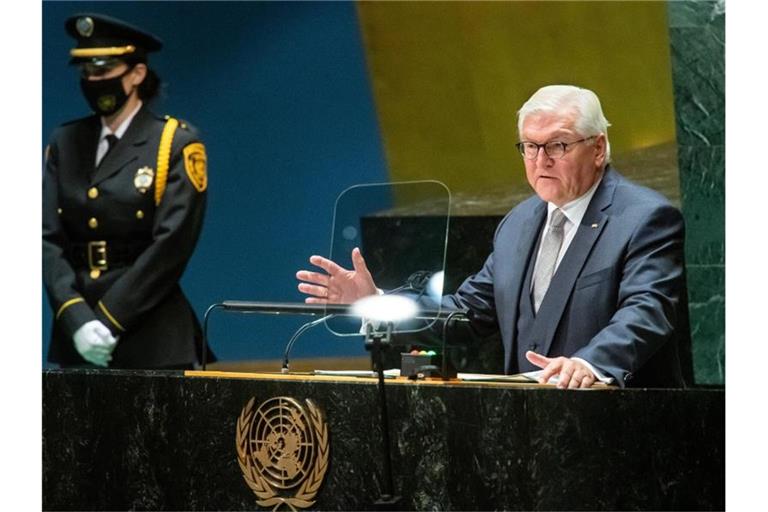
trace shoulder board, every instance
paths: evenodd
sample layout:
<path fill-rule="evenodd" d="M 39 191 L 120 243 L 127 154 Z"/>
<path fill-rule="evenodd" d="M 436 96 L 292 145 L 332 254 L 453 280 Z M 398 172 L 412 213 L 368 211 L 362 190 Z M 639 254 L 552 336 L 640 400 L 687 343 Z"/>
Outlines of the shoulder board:
<path fill-rule="evenodd" d="M 179 129 L 196 134 L 197 130 L 195 126 L 187 121 L 180 118 L 176 118 L 179 124 L 178 127 Z M 175 116 L 165 115 L 161 118 L 164 122 L 167 121 Z"/>

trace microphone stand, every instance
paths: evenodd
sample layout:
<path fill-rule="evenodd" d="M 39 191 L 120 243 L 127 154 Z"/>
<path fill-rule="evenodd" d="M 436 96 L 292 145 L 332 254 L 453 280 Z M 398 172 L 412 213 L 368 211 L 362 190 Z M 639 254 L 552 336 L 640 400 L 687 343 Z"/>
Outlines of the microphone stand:
<path fill-rule="evenodd" d="M 303 325 L 290 341 L 284 357 L 283 369 L 287 368 L 288 351 L 297 338 L 308 328 L 313 326 L 320 321 L 336 315 L 347 313 L 349 309 L 348 305 L 313 305 L 302 303 L 265 302 L 233 301 L 229 300 L 210 305 L 204 314 L 203 329 L 203 347 L 201 361 L 201 368 L 204 372 L 207 367 L 208 325 L 210 314 L 217 309 L 222 309 L 229 312 L 248 313 L 303 315 L 324 315 L 324 318 Z"/>
<path fill-rule="evenodd" d="M 208 343 L 208 338 L 207 334 L 208 330 L 208 322 L 210 314 L 213 310 L 223 308 L 225 307 L 223 303 L 214 303 L 207 309 L 204 315 L 203 330 L 202 350 L 201 359 L 201 367 L 202 371 L 206 370 L 207 363 Z"/>
<path fill-rule="evenodd" d="M 349 304 L 317 304 L 274 302 L 259 302 L 229 300 L 212 304 L 205 312 L 203 324 L 203 345 L 206 349 L 208 345 L 208 323 L 210 315 L 215 309 L 222 309 L 229 312 L 244 313 L 255 313 L 279 315 L 297 315 L 322 316 L 326 319 L 332 316 L 355 316 Z M 422 318 L 434 320 L 445 316 L 438 310 L 423 310 Z M 203 350 L 201 360 L 202 371 L 206 370 L 207 362 L 207 350 Z M 408 289 L 408 285 L 395 289 L 397 290 Z M 296 338 L 305 331 L 295 334 Z"/>
<path fill-rule="evenodd" d="M 294 344 L 298 337 L 311 328 L 327 320 L 336 316 L 335 314 L 330 314 L 304 324 L 296 331 L 286 346 L 284 353 L 283 364 L 281 369 L 281 373 L 289 373 L 289 354 Z"/>
<path fill-rule="evenodd" d="M 380 409 L 380 423 L 382 431 L 382 444 L 381 448 L 383 464 L 383 479 L 382 492 L 374 504 L 378 510 L 396 510 L 402 497 L 394 494 L 394 484 L 393 480 L 387 403 L 385 389 L 383 361 L 381 355 L 382 351 L 390 346 L 392 331 L 392 323 L 387 321 L 385 333 L 374 331 L 372 326 L 369 322 L 366 327 L 365 348 L 371 351 L 375 370 L 378 375 L 378 393 Z"/>

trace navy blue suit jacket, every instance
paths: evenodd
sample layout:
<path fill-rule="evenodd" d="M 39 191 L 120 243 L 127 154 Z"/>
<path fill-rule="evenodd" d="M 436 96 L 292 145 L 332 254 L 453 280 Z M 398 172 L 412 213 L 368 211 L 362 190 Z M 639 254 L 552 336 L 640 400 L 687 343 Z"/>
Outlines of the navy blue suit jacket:
<path fill-rule="evenodd" d="M 532 259 L 547 212 L 546 203 L 536 196 L 529 198 L 510 211 L 500 223 L 495 233 L 493 250 L 480 272 L 468 278 L 453 295 L 444 297 L 443 306 L 468 310 L 473 326 L 482 333 L 500 330 L 505 356 L 505 372 L 513 373 L 537 369 L 524 358 L 529 349 L 548 356 L 580 357 L 615 379 L 620 386 L 679 387 L 682 383 L 678 345 L 688 346 L 689 333 L 683 247 L 684 225 L 681 213 L 660 194 L 627 180 L 608 166 L 572 242 L 558 267 L 536 317 L 544 315 L 547 321 L 539 323 L 534 342 L 522 347 L 516 332 L 520 297 L 527 267 Z"/>

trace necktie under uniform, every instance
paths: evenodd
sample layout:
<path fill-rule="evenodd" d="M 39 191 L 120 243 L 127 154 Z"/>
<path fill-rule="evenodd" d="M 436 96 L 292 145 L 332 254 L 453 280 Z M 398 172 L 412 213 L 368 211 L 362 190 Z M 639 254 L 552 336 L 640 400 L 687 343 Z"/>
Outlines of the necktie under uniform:
<path fill-rule="evenodd" d="M 555 270 L 555 266 L 564 238 L 564 226 L 566 218 L 560 209 L 555 209 L 552 213 L 550 220 L 549 228 L 542 242 L 540 254 L 535 269 L 533 289 L 533 295 L 534 311 L 537 313 L 549 286 Z"/>
<path fill-rule="evenodd" d="M 98 159 L 97 164 L 97 168 L 101 164 L 106 156 L 110 153 L 120 139 L 116 135 L 112 134 L 107 134 L 104 138 L 107 142 L 107 149 L 105 153 Z"/>

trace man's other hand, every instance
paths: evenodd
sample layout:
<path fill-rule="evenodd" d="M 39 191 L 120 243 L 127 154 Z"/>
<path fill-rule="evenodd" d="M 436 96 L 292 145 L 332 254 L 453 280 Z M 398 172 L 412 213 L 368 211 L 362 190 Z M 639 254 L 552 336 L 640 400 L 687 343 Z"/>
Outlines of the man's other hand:
<path fill-rule="evenodd" d="M 323 273 L 301 270 L 296 273 L 296 278 L 302 282 L 298 286 L 299 291 L 308 295 L 305 299 L 305 303 L 324 304 L 350 304 L 364 297 L 378 293 L 376 287 L 358 247 L 352 250 L 352 259 L 354 270 L 347 270 L 327 258 L 315 255 L 310 257 L 309 262 L 327 272 Z"/>
<path fill-rule="evenodd" d="M 596 381 L 596 377 L 588 367 L 579 361 L 569 358 L 563 357 L 549 358 L 531 351 L 526 351 L 526 358 L 533 364 L 543 369 L 543 371 L 539 378 L 539 383 L 547 383 L 551 377 L 556 376 L 560 377 L 556 387 L 561 389 L 572 388 L 587 388 L 593 385 Z"/>

